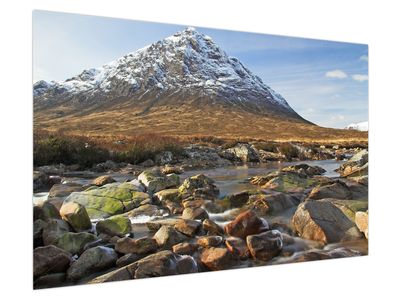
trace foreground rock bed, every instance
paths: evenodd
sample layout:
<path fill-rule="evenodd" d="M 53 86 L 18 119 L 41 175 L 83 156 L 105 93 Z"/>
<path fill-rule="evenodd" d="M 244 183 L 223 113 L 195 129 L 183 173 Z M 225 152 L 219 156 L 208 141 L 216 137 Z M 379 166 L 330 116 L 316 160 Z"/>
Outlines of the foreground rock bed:
<path fill-rule="evenodd" d="M 119 182 L 107 175 L 96 178 L 88 185 L 53 181 L 47 200 L 34 206 L 34 256 L 34 288 L 41 288 L 90 283 L 95 283 L 230 269 L 255 266 L 365 255 L 368 251 L 368 150 L 363 150 L 356 153 L 339 168 L 340 177 L 332 178 L 323 176 L 325 169 L 304 164 L 295 164 L 264 175 L 247 178 L 255 188 L 221 198 L 218 188 L 213 179 L 201 174 L 182 179 L 176 174 L 184 172 L 184 168 L 170 165 L 162 167 L 151 167 L 140 171 L 137 178 L 126 182 Z M 240 144 L 225 154 L 240 157 L 244 162 L 254 158 L 260 153 Z M 139 224 L 134 221 L 139 218 L 146 220 Z M 243 159 L 244 152 L 247 158 Z"/>

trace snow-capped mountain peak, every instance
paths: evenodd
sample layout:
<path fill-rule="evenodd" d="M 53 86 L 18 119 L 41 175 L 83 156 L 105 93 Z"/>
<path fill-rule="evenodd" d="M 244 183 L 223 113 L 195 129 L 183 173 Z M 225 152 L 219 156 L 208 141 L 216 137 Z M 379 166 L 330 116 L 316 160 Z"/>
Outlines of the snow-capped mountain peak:
<path fill-rule="evenodd" d="M 61 82 L 53 82 L 49 83 L 41 81 L 34 85 L 35 104 L 68 101 L 77 104 L 111 101 L 116 98 L 123 98 L 141 99 L 146 95 L 150 94 L 161 99 L 164 93 L 182 93 L 197 94 L 201 96 L 217 98 L 237 106 L 244 106 L 250 104 L 261 109 L 265 106 L 276 106 L 278 110 L 285 111 L 292 115 L 297 115 L 290 107 L 284 98 L 265 84 L 236 58 L 228 56 L 210 37 L 198 32 L 192 26 L 145 47 L 125 55 L 100 67 L 85 70 L 78 75 Z"/>
<path fill-rule="evenodd" d="M 368 121 L 364 121 L 366 122 L 352 123 L 345 127 L 345 129 L 355 130 L 362 131 L 368 131 L 369 129 Z"/>

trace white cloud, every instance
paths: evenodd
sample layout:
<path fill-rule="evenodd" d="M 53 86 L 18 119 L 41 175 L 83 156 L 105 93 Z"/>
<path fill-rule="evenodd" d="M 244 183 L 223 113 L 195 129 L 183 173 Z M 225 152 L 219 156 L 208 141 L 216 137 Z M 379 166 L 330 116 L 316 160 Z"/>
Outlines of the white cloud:
<path fill-rule="evenodd" d="M 363 61 L 368 61 L 368 55 L 362 55 L 359 59 Z"/>
<path fill-rule="evenodd" d="M 331 115 L 331 120 L 334 121 L 341 121 L 345 119 L 345 116 L 343 115 L 333 115 L 332 117 Z"/>
<path fill-rule="evenodd" d="M 353 80 L 360 81 L 358 82 L 368 81 L 368 75 L 360 74 L 356 74 L 352 75 Z"/>
<path fill-rule="evenodd" d="M 325 75 L 326 77 L 333 78 L 343 79 L 348 77 L 348 76 L 344 71 L 340 70 L 335 70 L 331 71 L 328 71 Z"/>

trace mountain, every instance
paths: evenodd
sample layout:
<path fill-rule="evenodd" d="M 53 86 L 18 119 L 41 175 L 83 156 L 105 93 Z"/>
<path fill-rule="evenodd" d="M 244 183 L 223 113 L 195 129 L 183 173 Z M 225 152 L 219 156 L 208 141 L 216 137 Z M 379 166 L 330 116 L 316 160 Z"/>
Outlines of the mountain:
<path fill-rule="evenodd" d="M 364 131 L 368 131 L 368 121 L 364 121 L 366 122 L 352 123 L 345 127 L 345 129 L 352 130 Z"/>
<path fill-rule="evenodd" d="M 324 130 L 304 119 L 294 111 L 283 97 L 268 86 L 247 68 L 236 58 L 228 56 L 211 38 L 198 32 L 190 27 L 169 37 L 121 57 L 100 67 L 86 70 L 80 74 L 61 82 L 39 81 L 33 85 L 34 107 L 34 129 L 64 130 L 76 133 L 95 134 L 134 134 L 150 132 L 172 135 L 206 135 L 252 137 L 267 136 L 277 138 L 313 134 L 318 131 Z"/>

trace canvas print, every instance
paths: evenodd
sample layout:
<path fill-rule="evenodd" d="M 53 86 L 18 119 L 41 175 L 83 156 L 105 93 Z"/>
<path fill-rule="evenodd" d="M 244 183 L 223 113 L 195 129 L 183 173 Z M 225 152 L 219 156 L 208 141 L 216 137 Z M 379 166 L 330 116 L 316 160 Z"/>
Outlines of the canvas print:
<path fill-rule="evenodd" d="M 368 45 L 158 23 L 43 11 L 33 11 L 33 285 L 35 289 L 234 269 L 368 255 Z"/>

